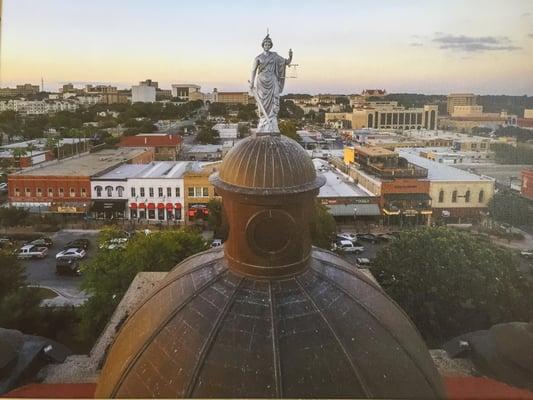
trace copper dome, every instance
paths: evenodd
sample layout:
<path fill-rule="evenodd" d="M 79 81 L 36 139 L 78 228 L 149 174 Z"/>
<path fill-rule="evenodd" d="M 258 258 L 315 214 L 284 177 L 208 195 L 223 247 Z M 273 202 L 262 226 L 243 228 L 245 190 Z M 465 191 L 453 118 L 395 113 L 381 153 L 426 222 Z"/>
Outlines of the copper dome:
<path fill-rule="evenodd" d="M 201 253 L 186 260 L 173 269 L 155 292 L 150 295 L 124 323 L 108 355 L 96 392 L 97 397 L 144 398 L 148 397 L 253 398 L 287 397 L 292 398 L 442 398 L 444 394 L 439 376 L 425 345 L 415 328 L 400 308 L 368 277 L 334 254 L 314 248 L 309 267 L 296 277 L 274 280 L 259 280 L 237 274 L 230 270 L 221 248 Z"/>
<path fill-rule="evenodd" d="M 324 178 L 317 175 L 311 159 L 302 147 L 295 141 L 283 135 L 266 135 L 262 136 L 251 136 L 239 142 L 226 155 L 218 173 L 211 178 L 214 185 L 229 191 L 233 191 L 245 194 L 259 194 L 268 195 L 305 192 L 318 188 L 324 184 Z"/>

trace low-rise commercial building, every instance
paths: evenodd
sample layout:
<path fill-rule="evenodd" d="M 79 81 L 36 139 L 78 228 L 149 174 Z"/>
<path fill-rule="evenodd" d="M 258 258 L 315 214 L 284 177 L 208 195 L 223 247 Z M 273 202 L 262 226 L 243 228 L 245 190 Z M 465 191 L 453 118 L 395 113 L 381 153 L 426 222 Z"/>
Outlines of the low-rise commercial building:
<path fill-rule="evenodd" d="M 209 213 L 207 205 L 211 199 L 217 197 L 214 186 L 209 181 L 209 176 L 216 171 L 220 163 L 212 163 L 196 164 L 184 174 L 184 199 L 186 214 L 186 223 L 203 223 L 207 220 Z"/>
<path fill-rule="evenodd" d="M 151 133 L 147 134 L 140 134 L 133 136 L 123 136 L 118 146 L 125 147 L 149 147 L 154 148 L 155 156 L 155 160 L 162 161 L 169 160 L 173 161 L 177 160 L 182 146 L 182 137 L 179 135 L 175 135 L 159 133 Z"/>
<path fill-rule="evenodd" d="M 67 214 L 84 214 L 88 212 L 91 204 L 91 178 L 103 174 L 119 165 L 129 163 L 146 163 L 153 161 L 154 153 L 152 149 L 138 148 L 121 148 L 119 149 L 108 149 L 97 152 L 58 161 L 52 161 L 12 174 L 8 176 L 8 200 L 11 206 L 26 208 L 34 211 Z"/>
<path fill-rule="evenodd" d="M 449 94 L 447 98 L 447 111 L 448 115 L 452 115 L 456 106 L 476 106 L 477 102 L 476 103 L 477 96 L 471 93 L 457 93 L 453 94 Z"/>
<path fill-rule="evenodd" d="M 40 88 L 38 85 L 34 85 L 26 83 L 27 84 L 18 85 L 14 88 L 0 88 L 0 97 L 23 97 L 40 93 Z"/>
<path fill-rule="evenodd" d="M 533 169 L 524 169 L 522 172 L 521 192 L 522 196 L 523 196 L 531 200 L 533 200 Z"/>
<path fill-rule="evenodd" d="M 172 97 L 178 99 L 182 101 L 186 101 L 203 100 L 203 95 L 201 92 L 201 86 L 194 84 L 172 84 L 171 87 Z"/>
<path fill-rule="evenodd" d="M 495 180 L 486 176 L 481 176 L 446 165 L 421 157 L 414 151 L 406 149 L 399 149 L 400 156 L 411 163 L 428 171 L 427 178 L 429 182 L 429 194 L 432 200 L 432 204 L 434 219 L 443 219 L 449 222 L 462 222 L 466 220 L 479 220 L 487 210 L 488 205 L 494 194 Z"/>
<path fill-rule="evenodd" d="M 212 101 L 214 102 L 230 104 L 244 104 L 242 105 L 254 104 L 254 99 L 250 96 L 248 92 L 220 92 L 215 88 L 212 94 Z"/>

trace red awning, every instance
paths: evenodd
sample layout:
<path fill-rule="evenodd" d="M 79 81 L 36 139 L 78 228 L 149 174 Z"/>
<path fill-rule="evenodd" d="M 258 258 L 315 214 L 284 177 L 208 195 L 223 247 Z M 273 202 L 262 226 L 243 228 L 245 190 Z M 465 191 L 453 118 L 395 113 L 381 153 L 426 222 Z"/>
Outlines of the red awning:
<path fill-rule="evenodd" d="M 172 211 L 174 209 L 174 205 L 171 203 L 167 203 L 166 205 L 166 209 L 170 211 Z"/>
<path fill-rule="evenodd" d="M 158 203 L 157 206 L 158 209 L 163 209 L 165 208 L 165 204 L 163 203 Z"/>
<path fill-rule="evenodd" d="M 181 203 L 175 203 L 175 208 L 177 209 L 181 209 L 182 207 Z"/>
<path fill-rule="evenodd" d="M 138 206 L 139 209 L 146 209 L 146 207 L 145 203 L 139 203 Z"/>
<path fill-rule="evenodd" d="M 132 209 L 137 209 L 137 203 L 130 203 L 129 207 Z"/>
<path fill-rule="evenodd" d="M 147 208 L 150 210 L 154 210 L 156 207 L 157 206 L 153 203 L 148 203 Z"/>

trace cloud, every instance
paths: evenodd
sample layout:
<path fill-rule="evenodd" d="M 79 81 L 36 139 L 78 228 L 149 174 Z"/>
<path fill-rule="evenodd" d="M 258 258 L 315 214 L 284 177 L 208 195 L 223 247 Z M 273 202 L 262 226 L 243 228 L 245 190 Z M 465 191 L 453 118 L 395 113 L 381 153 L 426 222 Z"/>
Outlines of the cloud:
<path fill-rule="evenodd" d="M 471 53 L 491 51 L 513 51 L 521 49 L 521 47 L 513 45 L 512 41 L 507 37 L 501 37 L 487 36 L 477 37 L 461 35 L 456 35 L 436 33 L 437 37 L 432 40 L 440 49 Z"/>
<path fill-rule="evenodd" d="M 521 14 L 521 17 L 528 17 L 532 15 L 532 13 L 530 12 L 523 12 L 525 13 Z"/>
<path fill-rule="evenodd" d="M 410 46 L 417 47 L 422 47 L 423 45 L 422 43 L 418 42 L 414 42 L 410 43 Z"/>

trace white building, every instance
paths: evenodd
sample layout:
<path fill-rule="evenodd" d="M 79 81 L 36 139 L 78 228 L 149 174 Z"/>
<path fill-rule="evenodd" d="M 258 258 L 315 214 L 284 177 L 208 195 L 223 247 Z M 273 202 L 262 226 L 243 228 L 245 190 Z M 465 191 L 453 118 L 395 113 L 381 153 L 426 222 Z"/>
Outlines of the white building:
<path fill-rule="evenodd" d="M 201 86 L 194 84 L 171 84 L 172 98 L 178 98 L 184 101 L 190 101 L 202 99 L 203 101 L 203 95 L 201 92 Z"/>
<path fill-rule="evenodd" d="M 185 217 L 182 210 L 184 202 L 184 182 L 183 177 L 186 172 L 193 168 L 195 163 L 186 161 L 170 162 L 163 161 L 146 164 L 125 164 L 103 175 L 92 179 L 91 184 L 91 196 L 94 202 L 93 212 L 96 218 L 121 218 L 138 221 L 149 222 L 182 223 Z"/>
<path fill-rule="evenodd" d="M 70 101 L 59 101 L 45 100 L 37 101 L 17 100 L 1 101 L 0 104 L 0 112 L 7 111 L 13 111 L 27 115 L 42 115 L 55 113 L 61 111 L 67 111 L 74 112 L 80 107 L 76 102 Z"/>
<path fill-rule="evenodd" d="M 140 85 L 132 86 L 132 97 L 131 99 L 132 103 L 142 102 L 143 103 L 152 103 L 156 101 L 156 89 L 154 86 Z"/>

